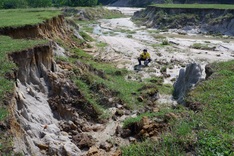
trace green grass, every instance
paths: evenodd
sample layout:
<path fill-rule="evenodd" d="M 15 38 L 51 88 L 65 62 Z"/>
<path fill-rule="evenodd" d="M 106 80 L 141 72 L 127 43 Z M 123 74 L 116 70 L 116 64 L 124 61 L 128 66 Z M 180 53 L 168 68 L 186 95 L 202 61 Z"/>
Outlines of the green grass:
<path fill-rule="evenodd" d="M 211 47 L 207 45 L 209 44 L 195 43 L 189 47 L 191 48 L 205 50 L 211 50 L 215 49 L 215 47 Z"/>
<path fill-rule="evenodd" d="M 1 13 L 0 20 L 0 28 L 7 27 L 19 27 L 27 25 L 34 25 L 40 23 L 41 23 L 46 20 L 59 15 L 61 12 L 57 10 L 52 10 L 28 9 L 14 9 L 10 10 L 0 10 L 0 15 Z"/>
<path fill-rule="evenodd" d="M 153 6 L 161 8 L 183 8 L 187 9 L 185 8 L 191 9 L 189 8 L 200 9 L 234 9 L 234 5 L 217 4 L 216 4 L 157 4 L 153 5 L 150 6 Z"/>
<path fill-rule="evenodd" d="M 80 31 L 79 33 L 83 38 L 85 41 L 94 41 L 94 39 L 89 35 L 85 32 L 84 31 Z"/>
<path fill-rule="evenodd" d="M 0 108 L 0 121 L 4 120 L 7 116 L 8 115 L 8 111 L 4 108 Z"/>
<path fill-rule="evenodd" d="M 108 78 L 107 80 L 101 79 L 99 79 L 99 83 L 103 83 L 111 90 L 119 93 L 118 96 L 121 100 L 123 100 L 126 105 L 130 108 L 133 108 L 140 104 L 139 103 L 136 98 L 136 97 L 131 94 L 134 93 L 138 94 L 138 90 L 142 87 L 143 87 L 144 83 L 132 81 L 130 79 L 129 81 L 125 79 L 125 76 L 130 72 L 125 69 L 117 69 L 113 66 L 110 64 L 106 63 L 97 63 L 93 62 L 92 65 L 93 66 L 98 69 L 104 71 Z M 116 73 L 120 73 L 121 74 L 116 74 Z"/>
<path fill-rule="evenodd" d="M 228 62 L 214 63 L 212 68 L 216 71 L 215 72 L 210 79 L 202 82 L 193 90 L 191 91 L 186 99 L 187 103 L 200 103 L 201 109 L 197 111 L 193 111 L 182 107 L 177 108 L 182 117 L 177 120 L 170 121 L 170 127 L 167 132 L 160 134 L 160 140 L 156 141 L 148 140 L 122 148 L 123 152 L 123 156 L 132 155 L 136 156 L 157 155 L 166 155 L 170 156 L 179 155 L 186 155 L 186 153 L 191 152 L 196 155 L 205 156 L 215 156 L 217 155 L 230 156 L 234 155 L 233 142 L 234 144 L 234 128 L 233 124 L 234 118 L 233 112 L 234 108 L 234 82 L 234 61 L 230 61 Z M 141 116 L 137 118 L 129 119 L 125 121 L 125 125 L 134 122 L 139 121 Z M 172 112 L 176 110 L 168 110 Z"/>
<path fill-rule="evenodd" d="M 5 93 L 11 91 L 12 91 L 13 86 L 13 82 L 10 81 L 5 78 L 5 74 L 14 71 L 11 69 L 15 69 L 16 68 L 15 64 L 11 61 L 9 59 L 7 54 L 11 53 L 12 52 L 18 51 L 33 47 L 34 46 L 40 44 L 44 44 L 48 42 L 49 41 L 41 40 L 29 40 L 17 39 L 13 39 L 9 37 L 5 36 L 0 36 L 0 99 L 4 99 L 3 98 Z M 1 100 L 0 101 L 1 104 Z"/>
<path fill-rule="evenodd" d="M 100 42 L 96 43 L 96 46 L 100 48 L 103 48 L 107 46 L 108 44 L 104 42 Z"/>

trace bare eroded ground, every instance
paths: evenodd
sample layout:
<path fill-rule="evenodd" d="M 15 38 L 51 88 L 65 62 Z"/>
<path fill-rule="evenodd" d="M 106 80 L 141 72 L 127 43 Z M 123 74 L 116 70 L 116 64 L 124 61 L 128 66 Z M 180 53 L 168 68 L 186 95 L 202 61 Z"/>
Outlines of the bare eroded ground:
<path fill-rule="evenodd" d="M 224 61 L 234 59 L 234 41 L 227 37 L 218 38 L 216 37 L 192 34 L 175 32 L 179 30 L 171 30 L 167 32 L 162 32 L 155 29 L 148 29 L 144 27 L 138 27 L 130 20 L 130 16 L 125 18 L 111 19 L 105 19 L 99 20 L 99 24 L 94 26 L 94 31 L 92 35 L 99 43 L 99 44 L 104 43 L 105 46 L 99 46 L 98 50 L 90 52 L 97 58 L 103 61 L 112 62 L 118 68 L 126 68 L 134 72 L 129 77 L 131 79 L 136 80 L 157 76 L 164 76 L 164 83 L 174 84 L 173 83 L 178 75 L 180 69 L 186 67 L 187 64 L 192 63 L 199 63 L 203 69 L 203 76 L 205 76 L 204 68 L 206 64 L 216 61 Z M 113 130 L 127 117 L 123 116 L 116 121 L 110 120 L 102 132 L 93 132 L 89 133 L 101 143 L 111 139 L 118 142 L 123 145 L 129 143 L 128 141 L 114 136 Z M 134 71 L 134 66 L 138 64 L 137 58 L 145 47 L 150 53 L 153 61 L 149 65 L 149 67 L 144 67 L 139 71 Z M 160 95 L 158 102 L 163 105 L 176 103 L 171 99 L 171 95 Z M 124 8 L 114 8 L 117 9 L 122 9 L 128 16 L 134 14 L 132 13 L 138 9 Z M 204 50 L 191 48 L 191 46 L 198 43 L 206 47 Z M 166 67 L 166 72 L 161 70 Z M 131 116 L 137 115 L 135 113 Z M 115 107 L 110 109 L 116 109 Z"/>
<path fill-rule="evenodd" d="M 234 59 L 234 40 L 224 36 L 220 38 L 211 36 L 207 36 L 185 33 L 181 34 L 179 30 L 169 30 L 168 32 L 164 32 L 154 29 L 148 29 L 144 27 L 138 27 L 128 18 L 108 19 L 99 20 L 99 24 L 95 26 L 93 37 L 97 39 L 100 42 L 108 43 L 106 47 L 100 48 L 98 52 L 94 53 L 94 56 L 106 61 L 116 62 L 116 66 L 119 68 L 126 68 L 130 70 L 133 70 L 134 65 L 138 65 L 137 58 L 144 48 L 148 49 L 153 60 L 148 68 L 142 68 L 142 71 L 136 73 L 145 78 L 152 76 L 158 76 L 162 75 L 160 69 L 167 67 L 165 83 L 174 83 L 170 80 L 174 80 L 178 74 L 180 69 L 186 66 L 187 64 L 197 62 L 203 67 L 208 63 L 216 61 L 224 61 Z M 137 10 L 138 9 L 124 8 L 115 8 L 121 10 L 128 15 Z M 196 44 L 206 47 L 204 50 L 192 48 Z"/>

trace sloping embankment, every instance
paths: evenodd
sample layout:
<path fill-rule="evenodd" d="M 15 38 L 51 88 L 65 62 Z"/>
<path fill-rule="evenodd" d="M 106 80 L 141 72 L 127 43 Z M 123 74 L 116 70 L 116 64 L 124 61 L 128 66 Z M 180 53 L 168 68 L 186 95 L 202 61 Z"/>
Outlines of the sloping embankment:
<path fill-rule="evenodd" d="M 48 44 L 38 45 L 31 48 L 9 54 L 9 58 L 16 64 L 18 68 L 14 73 L 15 85 L 13 97 L 7 102 L 10 107 L 10 130 L 13 136 L 14 146 L 14 151 L 26 155 L 80 155 L 81 151 L 66 132 L 62 131 L 60 125 L 62 125 L 77 132 L 73 134 L 78 134 L 78 125 L 82 125 L 84 121 L 82 115 L 90 116 L 96 118 L 97 118 L 97 114 L 92 106 L 87 102 L 82 101 L 86 101 L 75 85 L 68 78 L 71 73 L 72 66 L 61 61 L 58 65 L 54 60 L 53 55 L 54 53 L 52 44 L 48 42 Z M 45 38 L 51 40 L 62 40 L 70 45 L 75 46 L 75 43 L 70 38 L 73 32 L 72 31 L 67 24 L 63 16 L 58 16 L 41 24 L 16 28 L 4 28 L 0 30 L 1 34 L 8 35 L 14 38 Z M 75 103 L 76 107 L 72 107 L 70 106 Z"/>
<path fill-rule="evenodd" d="M 61 40 L 65 42 L 63 43 L 68 43 L 68 45 L 76 46 L 76 43 L 74 42 L 70 39 L 70 34 L 71 36 L 73 32 L 69 27 L 68 23 L 65 19 L 64 16 L 60 15 L 56 17 L 54 17 L 52 18 L 47 20 L 42 23 L 37 24 L 33 25 L 28 25 L 17 27 L 4 27 L 0 28 L 0 35 L 4 35 L 9 36 L 16 39 L 36 39 L 40 38 L 52 40 Z"/>
<path fill-rule="evenodd" d="M 186 31 L 193 30 L 197 32 L 214 34 L 215 33 L 228 35 L 233 36 L 234 34 L 234 10 L 232 9 L 213 9 L 209 8 L 205 9 L 201 8 L 171 8 L 152 6 L 148 6 L 145 10 L 139 11 L 134 13 L 133 20 L 139 20 L 143 23 L 142 24 L 148 27 L 150 27 L 162 29 L 182 29 Z"/>

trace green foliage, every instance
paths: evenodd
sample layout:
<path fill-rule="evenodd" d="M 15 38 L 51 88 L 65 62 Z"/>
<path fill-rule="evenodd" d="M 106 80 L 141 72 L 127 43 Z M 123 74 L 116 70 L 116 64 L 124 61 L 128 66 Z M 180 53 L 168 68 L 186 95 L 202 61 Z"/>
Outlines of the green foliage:
<path fill-rule="evenodd" d="M 98 2 L 98 0 L 76 0 L 75 2 L 74 0 L 73 6 L 96 6 Z"/>
<path fill-rule="evenodd" d="M 216 48 L 214 47 L 209 47 L 208 44 L 196 43 L 195 43 L 189 47 L 191 47 L 191 48 L 205 50 L 212 50 Z"/>
<path fill-rule="evenodd" d="M 102 48 L 107 46 L 107 43 L 103 42 L 99 42 L 95 44 L 97 45 L 95 46 Z"/>
<path fill-rule="evenodd" d="M 89 35 L 83 31 L 80 31 L 79 33 L 83 38 L 84 40 L 89 41 L 94 41 L 94 39 Z"/>
<path fill-rule="evenodd" d="M 41 7 L 51 7 L 52 5 L 52 1 L 50 0 L 28 0 L 29 7 L 34 7 L 32 8 Z"/>
<path fill-rule="evenodd" d="M 170 109 L 163 109 L 161 110 L 159 111 L 161 112 L 157 112 L 155 113 L 149 112 L 141 114 L 136 117 L 130 117 L 124 120 L 123 127 L 125 128 L 132 124 L 133 123 L 139 122 L 144 116 L 146 116 L 150 118 L 157 117 L 162 117 L 167 113 L 171 111 Z"/>
<path fill-rule="evenodd" d="M 0 108 L 0 121 L 4 120 L 7 116 L 8 115 L 8 111 L 5 109 L 4 108 Z"/>
<path fill-rule="evenodd" d="M 153 6 L 161 8 L 189 8 L 204 9 L 234 9 L 234 6 L 232 5 L 216 4 L 157 4 L 153 5 L 150 6 Z"/>
<path fill-rule="evenodd" d="M 26 8 L 28 5 L 27 0 L 1 0 L 0 5 L 0 9 L 3 8 L 3 9 L 7 9 L 22 8 Z"/>
<path fill-rule="evenodd" d="M 161 44 L 164 45 L 169 45 L 169 41 L 167 39 L 163 39 Z"/>
<path fill-rule="evenodd" d="M 0 10 L 0 15 L 1 13 L 0 20 L 0 28 L 5 27 L 18 27 L 28 25 L 32 25 L 36 24 L 41 23 L 46 20 L 59 15 L 61 12 L 57 10 L 44 10 L 40 9 L 36 10 L 28 9 L 16 9 L 12 10 Z"/>

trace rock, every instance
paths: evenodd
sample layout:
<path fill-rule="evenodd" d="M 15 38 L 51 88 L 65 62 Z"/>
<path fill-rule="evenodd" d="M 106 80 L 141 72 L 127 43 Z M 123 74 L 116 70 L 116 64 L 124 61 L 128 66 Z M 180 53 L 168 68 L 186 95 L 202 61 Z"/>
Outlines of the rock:
<path fill-rule="evenodd" d="M 89 150 L 87 154 L 87 156 L 93 156 L 97 154 L 98 152 L 98 148 L 96 146 L 92 146 Z"/>
<path fill-rule="evenodd" d="M 131 130 L 129 129 L 122 129 L 121 136 L 121 137 L 126 138 L 130 136 L 131 134 Z"/>
<path fill-rule="evenodd" d="M 48 150 L 49 148 L 49 146 L 44 144 L 39 143 L 35 143 L 37 147 L 41 150 Z"/>
<path fill-rule="evenodd" d="M 84 134 L 80 133 L 82 134 L 77 134 L 77 135 L 72 137 L 73 142 L 81 149 L 88 148 L 94 145 L 95 144 L 95 140 L 90 136 L 86 134 Z"/>
<path fill-rule="evenodd" d="M 109 152 L 113 146 L 112 144 L 107 142 L 104 142 L 100 144 L 100 148 L 105 150 L 105 151 Z"/>
<path fill-rule="evenodd" d="M 121 150 L 119 149 L 118 149 L 110 156 L 121 156 L 122 154 Z"/>
<path fill-rule="evenodd" d="M 178 118 L 178 116 L 173 113 L 167 113 L 167 115 L 166 113 L 164 117 L 166 121 L 168 121 L 172 119 L 173 120 L 174 120 Z"/>
<path fill-rule="evenodd" d="M 154 109 L 153 107 L 153 112 L 155 112 L 155 113 L 160 111 L 161 110 L 157 107 L 155 107 Z"/>
<path fill-rule="evenodd" d="M 122 128 L 118 125 L 116 128 L 115 133 L 117 136 L 121 135 L 122 131 Z"/>
<path fill-rule="evenodd" d="M 66 143 L 63 147 L 66 153 L 66 155 L 71 156 L 77 156 L 81 155 L 81 150 L 76 146 L 72 143 Z"/>
<path fill-rule="evenodd" d="M 117 109 L 115 113 L 115 115 L 120 116 L 124 115 L 124 111 L 123 110 Z"/>
<path fill-rule="evenodd" d="M 140 96 L 136 99 L 140 102 L 143 102 L 144 100 L 145 99 L 141 96 Z"/>
<path fill-rule="evenodd" d="M 177 100 L 178 103 L 182 104 L 186 103 L 184 102 L 184 98 L 189 90 L 199 82 L 201 78 L 202 74 L 202 70 L 200 65 L 195 63 L 190 63 L 192 64 L 187 65 L 186 70 L 182 69 L 180 69 L 179 77 L 177 79 L 173 86 L 174 86 L 173 98 L 176 100 Z"/>
<path fill-rule="evenodd" d="M 144 125 L 149 125 L 150 124 L 150 120 L 149 119 L 147 116 L 143 116 L 140 122 L 141 127 L 146 126 Z"/>
<path fill-rule="evenodd" d="M 77 126 L 71 121 L 68 122 L 71 130 L 73 130 L 77 129 Z"/>
<path fill-rule="evenodd" d="M 116 104 L 115 107 L 119 109 L 123 108 L 123 105 L 120 104 Z"/>
<path fill-rule="evenodd" d="M 212 75 L 214 71 L 212 69 L 210 64 L 207 64 L 205 67 L 205 71 L 206 75 L 205 79 L 207 79 Z"/>
<path fill-rule="evenodd" d="M 136 138 L 132 137 L 129 137 L 129 141 L 132 143 L 136 143 Z"/>

